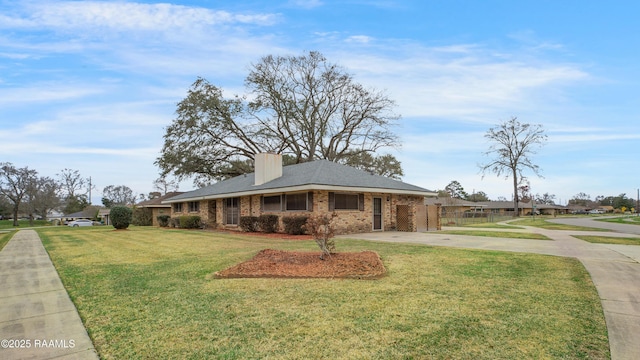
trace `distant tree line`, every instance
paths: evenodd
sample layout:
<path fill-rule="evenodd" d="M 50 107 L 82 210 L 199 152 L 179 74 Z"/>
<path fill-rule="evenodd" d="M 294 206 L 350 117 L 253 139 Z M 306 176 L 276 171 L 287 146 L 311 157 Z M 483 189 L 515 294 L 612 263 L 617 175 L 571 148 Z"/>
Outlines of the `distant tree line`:
<path fill-rule="evenodd" d="M 600 195 L 591 200 L 591 196 L 581 191 L 568 201 L 569 205 L 584 206 L 582 207 L 593 208 L 601 206 L 610 206 L 616 209 L 624 211 L 633 209 L 637 211 L 637 200 L 626 196 L 626 193 L 622 193 L 616 196 L 606 196 Z"/>
<path fill-rule="evenodd" d="M 36 219 L 47 219 L 48 214 L 54 210 L 67 214 L 77 213 L 91 205 L 88 196 L 93 187 L 89 178 L 82 176 L 79 171 L 65 168 L 58 173 L 55 178 L 40 176 L 36 170 L 25 167 L 20 168 L 9 162 L 0 162 L 0 219 L 13 218 L 13 226 L 18 226 L 19 217 L 25 217 L 32 221 Z M 131 189 L 124 185 L 109 185 L 103 189 L 102 204 L 107 207 L 111 207 L 119 205 L 128 206 L 135 204 L 137 200 L 141 201 L 162 195 L 170 191 L 176 191 L 178 187 L 176 182 L 162 177 L 154 182 L 155 191 L 146 196 L 142 194 L 136 197 Z"/>
<path fill-rule="evenodd" d="M 568 205 L 572 205 L 583 206 L 589 208 L 596 208 L 602 206 L 611 206 L 615 209 L 622 210 L 626 210 L 637 209 L 637 200 L 627 196 L 623 193 L 616 196 L 606 196 L 600 195 L 591 200 L 591 196 L 581 191 L 568 201 Z M 473 202 L 492 201 L 484 191 L 474 191 L 471 193 L 466 192 L 463 186 L 457 180 L 453 180 L 442 190 L 438 190 L 438 197 L 445 198 L 459 199 Z M 532 200 L 539 204 L 556 205 L 556 195 L 547 193 L 541 194 L 531 194 L 530 187 L 527 183 L 518 187 L 518 197 L 521 202 L 529 203 Z M 500 201 L 512 200 L 501 197 L 493 200 Z"/>

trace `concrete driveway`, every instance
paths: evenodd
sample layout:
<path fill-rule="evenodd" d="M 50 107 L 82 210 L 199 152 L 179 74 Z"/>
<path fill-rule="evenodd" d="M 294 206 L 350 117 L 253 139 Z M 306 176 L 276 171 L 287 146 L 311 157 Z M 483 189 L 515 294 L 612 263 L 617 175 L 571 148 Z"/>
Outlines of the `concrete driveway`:
<path fill-rule="evenodd" d="M 593 244 L 577 239 L 571 235 L 600 235 L 624 237 L 640 237 L 640 226 L 634 225 L 621 226 L 617 224 L 590 221 L 588 225 L 573 223 L 577 225 L 595 227 L 617 225 L 618 232 L 561 231 L 527 227 L 524 231 L 544 234 L 555 241 L 547 241 L 453 235 L 444 234 L 437 232 L 420 233 L 402 232 L 384 232 L 344 235 L 338 237 L 390 242 L 424 244 L 424 245 L 534 253 L 577 258 L 589 272 L 601 299 L 608 331 L 612 359 L 640 359 L 640 246 L 630 245 L 617 245 Z M 446 227 L 453 230 L 457 228 Z"/>

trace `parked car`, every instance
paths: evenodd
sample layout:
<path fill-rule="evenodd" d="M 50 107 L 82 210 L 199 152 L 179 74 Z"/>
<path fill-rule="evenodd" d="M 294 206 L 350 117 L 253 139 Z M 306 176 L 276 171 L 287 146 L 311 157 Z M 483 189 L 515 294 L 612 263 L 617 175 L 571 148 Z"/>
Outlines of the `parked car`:
<path fill-rule="evenodd" d="M 69 222 L 67 225 L 71 227 L 92 226 L 93 226 L 93 222 L 92 220 L 84 219 L 79 219 Z"/>

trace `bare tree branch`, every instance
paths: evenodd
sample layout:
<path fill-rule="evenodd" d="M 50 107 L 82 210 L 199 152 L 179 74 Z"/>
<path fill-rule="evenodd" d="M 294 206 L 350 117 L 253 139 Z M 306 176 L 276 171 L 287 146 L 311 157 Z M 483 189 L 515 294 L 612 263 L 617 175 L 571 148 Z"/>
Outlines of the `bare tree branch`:
<path fill-rule="evenodd" d="M 536 148 L 543 145 L 546 141 L 547 137 L 541 125 L 533 125 L 519 122 L 516 117 L 512 117 L 511 119 L 489 129 L 484 137 L 491 142 L 489 149 L 484 154 L 493 158 L 483 165 L 480 165 L 481 173 L 485 176 L 488 171 L 500 176 L 504 175 L 507 179 L 510 175 L 513 179 L 514 209 L 514 215 L 518 216 L 518 186 L 522 178 L 524 178 L 523 171 L 526 169 L 532 170 L 536 175 L 541 177 L 539 166 L 533 163 L 530 158 L 531 155 L 536 153 Z"/>

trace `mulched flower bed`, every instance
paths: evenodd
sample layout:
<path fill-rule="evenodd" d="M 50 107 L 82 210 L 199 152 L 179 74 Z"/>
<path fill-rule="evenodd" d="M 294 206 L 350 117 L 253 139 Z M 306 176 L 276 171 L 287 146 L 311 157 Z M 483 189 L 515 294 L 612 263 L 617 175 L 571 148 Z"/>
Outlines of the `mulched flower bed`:
<path fill-rule="evenodd" d="M 321 252 L 303 252 L 266 249 L 261 251 L 252 259 L 215 273 L 214 278 L 341 278 L 364 279 L 375 279 L 383 277 L 387 272 L 378 254 L 372 251 L 335 253 L 321 261 L 320 256 Z"/>

